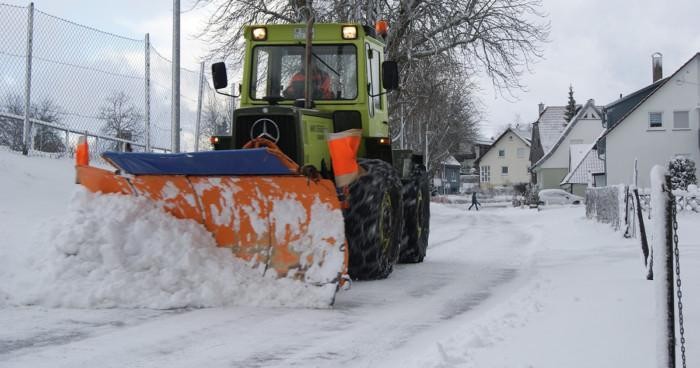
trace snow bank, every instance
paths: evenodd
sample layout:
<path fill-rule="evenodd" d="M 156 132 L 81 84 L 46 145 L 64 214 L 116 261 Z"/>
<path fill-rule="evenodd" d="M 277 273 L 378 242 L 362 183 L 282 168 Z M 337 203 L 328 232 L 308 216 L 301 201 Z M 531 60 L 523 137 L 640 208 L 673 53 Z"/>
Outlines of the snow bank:
<path fill-rule="evenodd" d="M 167 309 L 171 308 L 246 305 L 311 307 L 327 307 L 335 294 L 335 285 L 313 286 L 289 279 L 263 278 L 260 270 L 251 269 L 241 260 L 234 258 L 229 249 L 217 248 L 211 235 L 200 225 L 193 221 L 175 219 L 143 198 L 109 195 L 96 195 L 80 190 L 75 195 L 68 211 L 59 222 L 39 238 L 26 272 L 11 274 L 9 281 L 0 286 L 0 303 L 13 304 L 38 304 L 49 307 L 105 308 L 118 307 Z"/>

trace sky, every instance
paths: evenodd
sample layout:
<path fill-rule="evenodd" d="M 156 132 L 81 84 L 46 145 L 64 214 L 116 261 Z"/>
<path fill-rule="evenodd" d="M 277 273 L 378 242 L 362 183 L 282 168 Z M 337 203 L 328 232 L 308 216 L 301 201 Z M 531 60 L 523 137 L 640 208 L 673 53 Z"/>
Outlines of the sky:
<path fill-rule="evenodd" d="M 495 90 L 483 75 L 473 76 L 481 88 L 477 94 L 483 110 L 482 136 L 491 137 L 506 125 L 516 123 L 527 124 L 537 119 L 537 105 L 541 102 L 547 105 L 566 105 L 569 89 L 572 85 L 577 103 L 584 103 L 589 99 L 594 99 L 598 105 L 605 105 L 618 98 L 651 83 L 651 55 L 655 52 L 662 52 L 664 76 L 669 75 L 700 50 L 700 32 L 698 26 L 700 14 L 700 0 L 542 0 L 542 7 L 551 25 L 549 40 L 543 47 L 544 58 L 531 65 L 520 79 L 525 89 L 508 92 Z M 155 48 L 168 57 L 171 51 L 171 30 L 172 0 L 132 0 L 110 1 L 78 0 L 35 0 L 35 7 L 45 12 L 106 31 L 134 38 L 142 38 L 147 31 Z M 196 70 L 200 58 L 206 54 L 207 44 L 195 38 L 208 14 L 207 8 L 184 12 L 182 16 L 182 62 L 185 67 Z M 181 0 L 182 11 L 191 8 L 193 1 Z M 10 4 L 26 6 L 27 2 L 10 0 Z"/>

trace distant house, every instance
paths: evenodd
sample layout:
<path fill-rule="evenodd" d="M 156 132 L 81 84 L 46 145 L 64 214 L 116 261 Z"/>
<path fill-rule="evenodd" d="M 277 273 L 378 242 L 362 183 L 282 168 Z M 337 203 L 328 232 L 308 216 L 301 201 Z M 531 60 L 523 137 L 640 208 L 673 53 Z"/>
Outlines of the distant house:
<path fill-rule="evenodd" d="M 566 128 L 567 124 L 565 117 L 566 106 L 549 106 L 545 108 L 544 104 L 540 103 L 538 119 L 532 125 L 532 131 L 531 140 L 532 144 L 529 158 L 531 163 L 537 163 L 552 149 Z M 529 182 L 540 189 L 547 188 L 559 188 L 558 184 L 568 172 L 568 169 L 546 167 L 548 168 L 542 168 L 536 172 L 530 171 L 532 175 Z"/>
<path fill-rule="evenodd" d="M 450 156 L 441 162 L 440 166 L 435 168 L 434 187 L 441 194 L 455 194 L 459 193 L 460 187 L 460 174 L 461 164 L 452 156 Z"/>
<path fill-rule="evenodd" d="M 600 182 L 606 184 L 633 184 L 634 180 L 633 175 L 635 159 L 638 163 L 638 187 L 650 187 L 649 172 L 654 165 L 667 165 L 668 161 L 676 156 L 685 156 L 700 164 L 699 132 L 700 120 L 700 53 L 697 53 L 667 78 L 662 78 L 661 61 L 661 54 L 655 54 L 653 60 L 653 83 L 605 106 L 606 130 L 598 141 L 597 152 L 604 162 L 605 173 Z"/>
<path fill-rule="evenodd" d="M 480 185 L 482 189 L 488 189 L 500 186 L 510 186 L 514 184 L 529 182 L 530 148 L 529 131 L 524 131 L 514 128 L 508 128 L 496 139 L 491 147 L 484 154 L 478 162 L 480 178 Z"/>
<path fill-rule="evenodd" d="M 593 143 L 584 150 L 585 154 L 578 160 L 573 162 L 571 170 L 560 184 L 571 192 L 577 195 L 585 194 L 586 188 L 590 186 L 598 187 L 605 186 L 605 163 L 599 156 L 596 147 L 597 143 Z"/>
<path fill-rule="evenodd" d="M 455 159 L 460 162 L 461 166 L 462 174 L 471 174 L 471 170 L 473 169 L 478 173 L 478 167 L 476 164 L 478 161 L 493 143 L 493 139 L 478 139 L 473 142 L 468 142 L 460 145 L 458 153 L 454 154 Z"/>
<path fill-rule="evenodd" d="M 531 170 L 537 177 L 537 189 L 543 189 L 560 188 L 562 181 L 576 164 L 580 163 L 583 158 L 604 129 L 602 123 L 602 107 L 596 107 L 594 102 L 591 98 L 583 106 L 578 108 L 576 115 L 566 125 L 554 143 L 537 162 L 533 163 Z M 570 191 L 577 191 L 573 194 L 581 195 L 585 193 L 585 187 L 568 185 L 564 188 Z"/>

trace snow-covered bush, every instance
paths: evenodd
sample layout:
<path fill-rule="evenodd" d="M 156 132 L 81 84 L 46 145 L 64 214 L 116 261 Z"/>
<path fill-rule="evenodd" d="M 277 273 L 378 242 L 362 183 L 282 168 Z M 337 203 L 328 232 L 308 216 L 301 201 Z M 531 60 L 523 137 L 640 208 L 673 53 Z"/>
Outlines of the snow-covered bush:
<path fill-rule="evenodd" d="M 670 161 L 668 165 L 668 170 L 671 180 L 672 189 L 676 190 L 677 189 L 686 190 L 689 185 L 696 185 L 697 183 L 695 162 L 688 158 L 681 156 L 677 156 Z"/>
<path fill-rule="evenodd" d="M 620 228 L 624 219 L 625 203 L 624 199 L 625 193 L 625 189 L 623 185 L 616 185 L 614 186 L 588 188 L 586 192 L 586 216 L 590 219 L 594 219 L 599 222 L 604 223 L 611 224 L 616 230 Z"/>

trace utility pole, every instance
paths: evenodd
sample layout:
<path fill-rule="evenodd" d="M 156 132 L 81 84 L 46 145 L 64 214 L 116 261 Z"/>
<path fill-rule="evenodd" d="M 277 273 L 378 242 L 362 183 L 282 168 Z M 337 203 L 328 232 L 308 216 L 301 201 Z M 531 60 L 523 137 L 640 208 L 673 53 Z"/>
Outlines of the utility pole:
<path fill-rule="evenodd" d="M 150 115 L 150 37 L 149 33 L 146 33 L 144 41 L 145 47 L 144 54 L 145 58 L 144 81 L 144 95 L 145 99 L 144 104 L 145 136 L 145 148 L 146 152 L 151 152 L 151 138 Z"/>
<path fill-rule="evenodd" d="M 173 0 L 173 24 L 172 47 L 172 90 L 171 113 L 171 133 L 172 137 L 171 148 L 173 153 L 180 153 L 180 0 Z"/>

